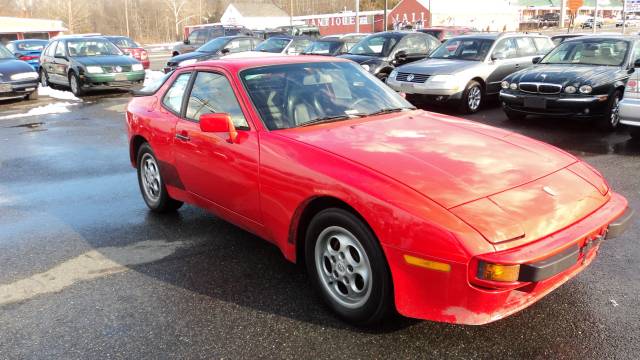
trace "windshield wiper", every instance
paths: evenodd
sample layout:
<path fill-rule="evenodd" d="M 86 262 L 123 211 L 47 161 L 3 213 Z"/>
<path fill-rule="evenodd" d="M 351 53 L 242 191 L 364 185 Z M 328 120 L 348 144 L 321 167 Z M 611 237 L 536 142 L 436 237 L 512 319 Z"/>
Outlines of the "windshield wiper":
<path fill-rule="evenodd" d="M 326 123 L 342 120 L 356 118 L 356 116 L 350 115 L 336 115 L 334 116 L 330 116 L 322 117 L 307 121 L 300 124 L 296 127 L 304 127 L 317 124 Z"/>
<path fill-rule="evenodd" d="M 384 108 L 374 112 L 373 112 L 366 115 L 369 116 L 385 114 L 403 111 L 406 110 L 414 110 L 417 108 L 415 107 L 400 107 L 396 108 Z"/>

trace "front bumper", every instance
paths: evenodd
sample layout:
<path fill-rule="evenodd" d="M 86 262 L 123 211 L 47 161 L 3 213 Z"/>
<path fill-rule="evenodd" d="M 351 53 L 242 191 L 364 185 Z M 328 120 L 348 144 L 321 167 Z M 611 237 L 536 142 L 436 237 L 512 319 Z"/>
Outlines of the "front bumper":
<path fill-rule="evenodd" d="M 125 87 L 129 87 L 143 82 L 145 77 L 145 71 L 134 71 L 136 72 L 116 73 L 90 74 L 85 73 L 81 78 L 84 86 L 102 86 Z"/>
<path fill-rule="evenodd" d="M 387 78 L 387 85 L 396 91 L 401 92 L 406 94 L 427 95 L 427 99 L 437 96 L 439 101 L 452 99 L 457 100 L 461 99 L 464 88 L 462 88 L 458 85 L 440 82 L 435 82 L 428 80 L 422 83 L 418 83 L 402 81 L 398 81 L 394 78 Z"/>
<path fill-rule="evenodd" d="M 549 115 L 565 117 L 582 118 L 593 118 L 605 115 L 608 110 L 608 95 L 578 96 L 551 95 L 529 94 L 500 91 L 500 99 L 504 108 L 511 111 L 528 115 Z M 528 101 L 537 102 L 536 106 L 529 105 Z"/>
<path fill-rule="evenodd" d="M 38 84 L 38 80 L 37 79 L 33 80 L 14 81 L 6 82 L 0 82 L 0 98 L 10 98 L 23 96 L 31 93 L 37 90 Z"/>
<path fill-rule="evenodd" d="M 620 119 L 620 123 L 630 126 L 635 126 L 640 127 L 640 98 L 631 98 L 625 97 L 620 103 L 619 111 Z"/>
<path fill-rule="evenodd" d="M 390 263 L 394 283 L 395 299 L 398 312 L 406 316 L 423 319 L 460 324 L 477 325 L 489 323 L 510 315 L 534 303 L 585 269 L 595 258 L 602 241 L 611 239 L 620 234 L 631 221 L 632 211 L 628 209 L 626 199 L 618 194 L 612 193 L 609 201 L 595 212 L 570 226 L 549 236 L 515 248 L 472 258 L 466 263 L 451 263 L 450 271 L 444 272 L 420 268 L 406 263 L 403 258 L 407 251 L 386 246 L 384 250 Z M 505 288 L 493 288 L 476 285 L 473 279 L 477 271 L 477 263 L 480 260 L 501 264 L 520 264 L 522 273 L 518 282 L 505 284 Z M 412 256 L 424 257 L 419 253 Z"/>

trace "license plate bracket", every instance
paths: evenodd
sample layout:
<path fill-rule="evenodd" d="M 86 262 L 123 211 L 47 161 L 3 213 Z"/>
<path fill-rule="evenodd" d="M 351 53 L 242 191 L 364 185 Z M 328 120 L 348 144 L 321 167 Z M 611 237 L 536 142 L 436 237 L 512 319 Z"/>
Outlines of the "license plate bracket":
<path fill-rule="evenodd" d="M 524 105 L 526 108 L 541 109 L 546 109 L 546 99 L 542 97 L 525 97 L 524 100 Z"/>
<path fill-rule="evenodd" d="M 5 92 L 12 92 L 12 86 L 9 84 L 0 84 L 0 93 Z"/>
<path fill-rule="evenodd" d="M 114 76 L 114 80 L 117 81 L 126 81 L 127 79 L 127 78 L 126 74 L 117 74 Z"/>
<path fill-rule="evenodd" d="M 399 86 L 401 87 L 401 91 L 407 93 L 413 93 L 415 90 L 415 84 L 409 83 L 403 83 Z"/>

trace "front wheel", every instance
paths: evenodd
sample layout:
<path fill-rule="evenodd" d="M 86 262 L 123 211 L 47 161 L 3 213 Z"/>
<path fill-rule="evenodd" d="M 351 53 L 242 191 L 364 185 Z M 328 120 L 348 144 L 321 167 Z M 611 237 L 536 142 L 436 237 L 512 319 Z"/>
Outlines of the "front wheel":
<path fill-rule="evenodd" d="M 167 191 L 163 180 L 161 174 L 158 162 L 149 144 L 145 143 L 139 148 L 137 159 L 137 172 L 139 185 L 141 193 L 146 204 L 152 211 L 160 213 L 172 211 L 176 210 L 184 204 L 170 197 Z"/>
<path fill-rule="evenodd" d="M 305 255 L 308 272 L 316 288 L 329 307 L 342 318 L 349 322 L 360 325 L 373 324 L 379 322 L 391 313 L 393 303 L 392 296 L 392 281 L 386 260 L 378 242 L 371 230 L 357 217 L 345 210 L 336 208 L 322 210 L 313 218 L 306 232 Z"/>
<path fill-rule="evenodd" d="M 615 130 L 618 126 L 620 122 L 619 109 L 620 102 L 622 98 L 622 93 L 620 90 L 616 90 L 611 97 L 609 101 L 608 108 L 604 115 L 597 119 L 598 125 L 601 129 L 607 131 L 611 131 Z"/>
<path fill-rule="evenodd" d="M 82 87 L 82 83 L 78 76 L 75 72 L 72 72 L 69 76 L 69 86 L 73 94 L 78 97 L 83 95 L 84 91 Z"/>
<path fill-rule="evenodd" d="M 37 100 L 38 98 L 38 91 L 36 88 L 36 90 L 26 95 L 25 98 L 27 100 Z"/>
<path fill-rule="evenodd" d="M 463 93 L 460 105 L 460 111 L 466 114 L 471 114 L 477 112 L 482 104 L 483 98 L 483 93 L 482 86 L 476 81 L 470 81 L 467 85 Z"/>

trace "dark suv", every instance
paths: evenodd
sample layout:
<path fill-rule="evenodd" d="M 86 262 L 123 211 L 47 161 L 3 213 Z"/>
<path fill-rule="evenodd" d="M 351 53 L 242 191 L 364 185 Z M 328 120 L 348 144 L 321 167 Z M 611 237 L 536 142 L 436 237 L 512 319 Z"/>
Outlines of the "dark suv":
<path fill-rule="evenodd" d="M 253 36 L 252 31 L 244 27 L 240 26 L 218 25 L 208 26 L 200 28 L 195 28 L 182 43 L 175 46 L 172 52 L 172 56 L 174 56 L 194 51 L 201 46 L 213 39 L 224 36 L 233 36 L 238 35 Z"/>
<path fill-rule="evenodd" d="M 428 34 L 418 32 L 398 31 L 390 31 L 370 35 L 364 38 L 351 48 L 347 54 L 339 56 L 359 63 L 366 70 L 375 75 L 384 82 L 393 69 L 397 66 L 426 58 L 431 52 L 441 44 L 436 38 Z"/>

